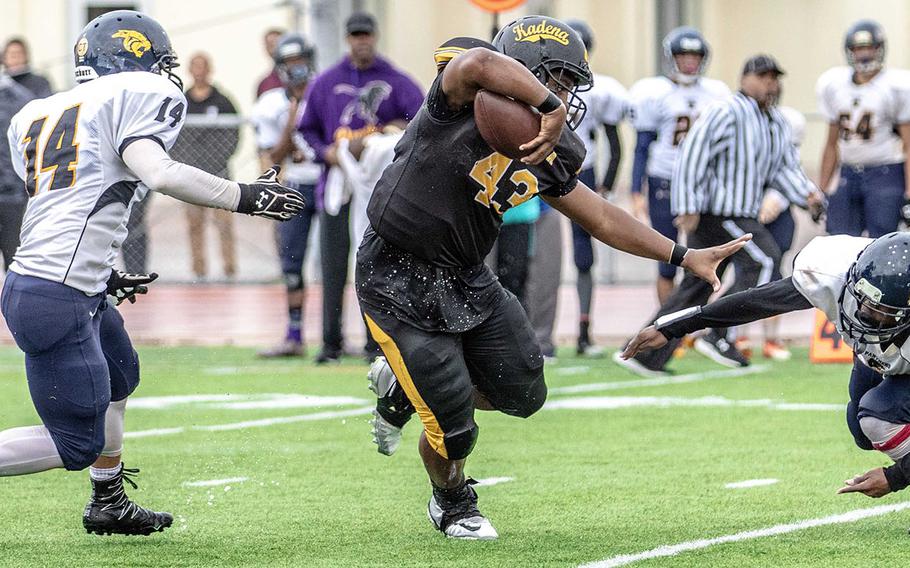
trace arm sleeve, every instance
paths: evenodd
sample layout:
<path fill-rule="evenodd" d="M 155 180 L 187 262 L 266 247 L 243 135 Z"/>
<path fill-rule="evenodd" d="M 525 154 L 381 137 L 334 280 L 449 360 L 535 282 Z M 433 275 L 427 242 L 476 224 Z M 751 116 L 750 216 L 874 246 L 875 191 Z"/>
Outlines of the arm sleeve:
<path fill-rule="evenodd" d="M 634 154 L 631 191 L 634 193 L 641 193 L 645 175 L 650 145 L 657 140 L 657 131 L 639 131 L 637 135 L 636 147 Z"/>
<path fill-rule="evenodd" d="M 910 485 L 910 453 L 890 466 L 884 469 L 885 476 L 892 491 L 899 491 Z"/>
<path fill-rule="evenodd" d="M 220 178 L 188 165 L 172 160 L 158 144 L 148 139 L 140 139 L 128 145 L 123 152 L 123 161 L 141 181 L 151 189 L 188 203 L 227 210 L 236 211 L 240 198 L 240 186 L 235 182 Z"/>
<path fill-rule="evenodd" d="M 604 177 L 603 184 L 607 191 L 612 191 L 615 181 L 621 159 L 622 153 L 621 143 L 616 123 L 605 123 L 604 127 L 609 148 L 609 160 L 607 169 Z"/>
<path fill-rule="evenodd" d="M 706 306 L 690 308 L 660 317 L 653 323 L 668 339 L 681 337 L 692 332 L 710 327 L 731 327 L 794 311 L 811 308 L 811 303 L 796 289 L 790 277 L 724 297 Z"/>
<path fill-rule="evenodd" d="M 321 106 L 321 99 L 318 89 L 320 83 L 316 82 L 309 91 L 304 102 L 304 110 L 299 120 L 297 128 L 310 148 L 314 151 L 317 162 L 324 163 L 325 151 L 329 145 L 323 142 L 323 128 L 316 110 Z"/>
<path fill-rule="evenodd" d="M 671 189 L 671 210 L 674 215 L 692 214 L 701 213 L 706 196 L 705 182 L 708 178 L 708 169 L 714 158 L 725 150 L 730 138 L 734 117 L 727 104 L 715 104 L 696 120 L 692 128 L 684 139 L 676 162 Z"/>

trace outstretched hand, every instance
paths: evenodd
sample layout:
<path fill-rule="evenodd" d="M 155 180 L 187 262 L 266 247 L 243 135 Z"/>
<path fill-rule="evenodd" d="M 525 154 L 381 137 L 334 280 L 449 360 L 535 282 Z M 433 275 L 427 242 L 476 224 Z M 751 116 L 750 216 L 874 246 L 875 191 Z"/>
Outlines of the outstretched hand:
<path fill-rule="evenodd" d="M 657 330 L 655 326 L 651 325 L 641 330 L 627 345 L 620 355 L 623 359 L 629 359 L 641 352 L 648 351 L 662 347 L 668 343 L 668 339 L 664 334 Z"/>
<path fill-rule="evenodd" d="M 136 294 L 147 294 L 149 284 L 158 278 L 158 273 L 153 273 L 147 274 L 141 273 L 137 274 L 129 273 L 114 269 L 111 274 L 107 282 L 107 288 L 106 293 L 114 298 L 115 304 L 119 305 L 128 300 L 131 303 L 136 303 Z"/>
<path fill-rule="evenodd" d="M 851 479 L 845 480 L 845 486 L 839 489 L 837 493 L 841 494 L 853 492 L 859 492 L 869 497 L 878 498 L 883 496 L 891 492 L 890 486 L 884 473 L 884 469 L 879 467 L 857 476 Z"/>
<path fill-rule="evenodd" d="M 241 194 L 240 201 L 237 208 L 238 212 L 256 216 L 262 216 L 280 221 L 286 221 L 298 214 L 305 208 L 306 204 L 300 193 L 279 183 L 277 178 L 281 167 L 275 164 L 251 184 L 240 184 Z"/>
<path fill-rule="evenodd" d="M 718 291 L 722 285 L 716 273 L 717 267 L 723 260 L 741 250 L 752 238 L 752 234 L 748 233 L 736 239 L 721 245 L 703 249 L 689 249 L 680 265 L 711 285 L 714 291 Z"/>

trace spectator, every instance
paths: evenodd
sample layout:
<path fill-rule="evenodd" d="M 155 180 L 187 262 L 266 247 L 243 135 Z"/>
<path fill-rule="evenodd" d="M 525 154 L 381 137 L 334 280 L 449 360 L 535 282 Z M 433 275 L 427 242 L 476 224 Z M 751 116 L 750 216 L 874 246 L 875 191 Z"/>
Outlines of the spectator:
<path fill-rule="evenodd" d="M 417 113 L 423 101 L 422 89 L 412 79 L 376 53 L 376 23 L 373 17 L 365 13 L 354 13 L 346 22 L 347 41 L 351 51 L 341 61 L 316 77 L 309 89 L 305 108 L 298 126 L 306 141 L 315 152 L 317 160 L 326 165 L 316 190 L 316 201 L 320 211 L 320 241 L 323 283 L 323 347 L 316 359 L 317 363 L 338 361 L 343 351 L 342 317 L 344 288 L 347 282 L 350 250 L 349 221 L 350 203 L 340 202 L 337 209 L 326 210 L 323 196 L 328 169 L 338 165 L 336 142 L 343 139 L 355 140 L 377 131 L 391 123 L 406 123 Z M 375 342 L 368 338 L 366 350 L 369 357 L 379 352 Z"/>
<path fill-rule="evenodd" d="M 283 164 L 283 173 L 286 185 L 301 193 L 307 204 L 301 213 L 290 220 L 277 226 L 279 256 L 286 292 L 288 319 L 287 330 L 283 341 L 276 346 L 259 352 L 258 356 L 268 358 L 302 356 L 304 352 L 302 324 L 305 295 L 305 279 L 303 272 L 310 232 L 315 215 L 314 191 L 322 168 L 312 161 L 312 152 L 295 130 L 296 122 L 307 85 L 311 78 L 315 52 L 300 34 L 288 33 L 281 37 L 275 53 L 276 67 L 285 86 L 267 91 L 257 101 L 252 112 L 251 119 L 256 130 L 256 139 L 263 165 Z"/>
<path fill-rule="evenodd" d="M 28 196 L 21 180 L 10 165 L 11 161 L 9 145 L 3 142 L 0 146 L 0 162 L 6 166 L 0 169 L 0 251 L 3 255 L 4 267 L 8 269 L 18 245 L 22 218 L 26 207 Z M 35 97 L 32 92 L 18 84 L 6 75 L 0 73 L 0 131 L 5 132 L 9 129 L 11 119 L 27 102 Z"/>
<path fill-rule="evenodd" d="M 33 93 L 36 98 L 42 98 L 52 95 L 53 91 L 47 79 L 31 71 L 28 46 L 23 38 L 15 37 L 8 40 L 3 51 L 3 64 L 7 73 L 13 80 Z"/>
<path fill-rule="evenodd" d="M 258 84 L 256 92 L 257 101 L 267 90 L 284 87 L 278 73 L 277 66 L 273 66 L 271 70 Z M 268 30 L 264 36 L 264 46 L 270 60 L 274 60 L 276 47 L 280 38 L 284 35 L 284 30 L 274 28 Z"/>
<path fill-rule="evenodd" d="M 220 177 L 229 178 L 228 161 L 236 150 L 239 139 L 239 121 L 234 104 L 228 97 L 217 89 L 211 82 L 212 66 L 208 55 L 199 52 L 190 59 L 189 70 L 194 82 L 186 92 L 187 102 L 187 122 L 171 153 L 175 159 Z M 208 208 L 186 204 L 193 272 L 196 278 L 204 279 L 207 274 L 205 231 Z M 231 280 L 236 275 L 236 261 L 232 215 L 231 211 L 211 209 L 220 239 L 224 276 Z"/>

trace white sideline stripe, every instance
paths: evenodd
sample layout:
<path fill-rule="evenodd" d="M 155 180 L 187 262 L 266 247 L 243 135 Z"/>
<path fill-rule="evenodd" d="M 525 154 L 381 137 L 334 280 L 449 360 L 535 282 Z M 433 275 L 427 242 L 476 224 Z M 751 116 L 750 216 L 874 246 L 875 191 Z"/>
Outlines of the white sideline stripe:
<path fill-rule="evenodd" d="M 581 565 L 580 568 L 612 568 L 650 559 L 675 556 L 683 552 L 707 548 L 715 545 L 780 535 L 793 532 L 822 526 L 857 522 L 864 519 L 880 516 L 910 508 L 910 502 L 903 502 L 892 505 L 887 505 L 863 509 L 859 509 L 825 517 L 742 532 L 709 539 L 695 540 L 672 545 L 666 545 L 636 554 L 619 555 L 599 561 Z"/>
<path fill-rule="evenodd" d="M 733 489 L 749 488 L 773 485 L 780 481 L 777 479 L 770 478 L 768 479 L 756 479 L 727 483 L 724 488 Z"/>
<path fill-rule="evenodd" d="M 590 366 L 571 366 L 569 367 L 558 367 L 552 370 L 555 374 L 566 375 L 571 375 L 582 374 L 590 371 Z"/>
<path fill-rule="evenodd" d="M 183 483 L 183 486 L 190 487 L 207 487 L 223 485 L 234 483 L 240 483 L 248 480 L 248 477 L 233 477 L 235 478 L 230 478 L 198 481 L 188 481 Z"/>
<path fill-rule="evenodd" d="M 179 434 L 188 431 L 227 431 L 247 428 L 260 427 L 308 421 L 328 420 L 339 418 L 369 414 L 373 409 L 372 405 L 355 409 L 340 411 L 324 412 L 284 417 L 279 417 L 217 425 L 169 428 L 145 430 L 125 433 L 124 438 L 134 438 L 153 437 Z"/>
<path fill-rule="evenodd" d="M 766 372 L 770 367 L 766 365 L 757 365 L 742 368 L 711 371 L 673 376 L 633 380 L 582 384 L 562 387 L 554 387 L 549 389 L 549 394 L 568 394 L 608 390 L 613 390 L 629 388 L 637 388 L 697 382 L 707 380 L 742 376 Z"/>
<path fill-rule="evenodd" d="M 291 393 L 258 393 L 256 394 L 208 394 L 186 395 L 151 396 L 130 398 L 128 405 L 131 410 L 138 409 L 150 409 L 154 410 L 167 409 L 177 406 L 186 405 L 204 406 L 212 408 L 237 410 L 279 408 L 304 408 L 334 406 L 350 406 L 367 404 L 368 400 L 346 396 L 326 396 Z"/>
<path fill-rule="evenodd" d="M 696 398 L 666 397 L 593 397 L 584 397 L 564 398 L 547 402 L 544 406 L 545 410 L 573 409 L 584 410 L 619 409 L 638 407 L 654 407 L 658 408 L 681 407 L 738 407 L 765 408 L 773 410 L 784 410 L 843 411 L 844 405 L 840 404 L 803 404 L 785 403 L 766 399 L 748 400 L 735 400 L 717 396 L 709 396 Z"/>
<path fill-rule="evenodd" d="M 513 481 L 515 477 L 493 477 L 489 478 L 479 479 L 478 478 L 476 486 L 490 486 L 508 482 Z"/>

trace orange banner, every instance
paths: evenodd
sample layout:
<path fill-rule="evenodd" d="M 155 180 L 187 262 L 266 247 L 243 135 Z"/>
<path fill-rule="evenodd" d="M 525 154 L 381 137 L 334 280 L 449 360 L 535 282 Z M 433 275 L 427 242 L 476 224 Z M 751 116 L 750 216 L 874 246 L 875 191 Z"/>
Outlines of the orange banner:
<path fill-rule="evenodd" d="M 814 363 L 851 363 L 853 359 L 853 353 L 851 349 L 845 342 L 835 327 L 821 310 L 816 310 L 814 326 L 810 344 L 810 361 Z"/>
<path fill-rule="evenodd" d="M 470 0 L 471 3 L 484 10 L 492 13 L 496 13 L 510 10 L 524 4 L 526 0 Z"/>

